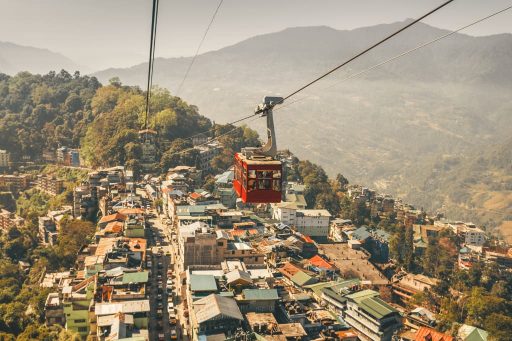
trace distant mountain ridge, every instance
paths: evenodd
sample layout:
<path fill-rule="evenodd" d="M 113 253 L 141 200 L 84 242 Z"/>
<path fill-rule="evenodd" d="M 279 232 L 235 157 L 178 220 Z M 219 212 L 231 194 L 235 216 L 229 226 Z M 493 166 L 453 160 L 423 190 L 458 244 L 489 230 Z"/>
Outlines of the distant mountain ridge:
<path fill-rule="evenodd" d="M 53 71 L 59 72 L 62 68 L 71 73 L 78 70 L 84 73 L 88 71 L 83 68 L 70 59 L 58 53 L 45 49 L 20 45 L 8 42 L 0 42 L 0 73 L 12 75 L 22 71 L 27 71 L 34 73 L 44 74 Z"/>
<path fill-rule="evenodd" d="M 331 175 L 341 171 L 353 182 L 365 184 L 395 195 L 419 198 L 422 190 L 429 191 L 423 184 L 434 159 L 468 154 L 475 150 L 485 150 L 486 146 L 500 143 L 512 134 L 512 34 L 502 34 L 483 37 L 474 37 L 458 33 L 359 77 L 336 85 L 343 78 L 449 32 L 425 24 L 419 23 L 345 68 L 295 97 L 290 102 L 307 95 L 311 97 L 275 112 L 279 148 L 290 148 L 298 157 L 320 163 Z M 224 122 L 234 120 L 251 112 L 263 96 L 287 94 L 397 29 L 404 26 L 405 21 L 341 31 L 326 27 L 299 27 L 254 37 L 228 47 L 199 55 L 180 96 L 200 107 L 201 113 L 214 120 Z M 159 58 L 155 64 L 154 83 L 175 91 L 184 74 L 191 58 Z M 147 64 L 140 64 L 130 68 L 105 70 L 94 74 L 103 82 L 117 75 L 123 83 L 145 85 Z"/>

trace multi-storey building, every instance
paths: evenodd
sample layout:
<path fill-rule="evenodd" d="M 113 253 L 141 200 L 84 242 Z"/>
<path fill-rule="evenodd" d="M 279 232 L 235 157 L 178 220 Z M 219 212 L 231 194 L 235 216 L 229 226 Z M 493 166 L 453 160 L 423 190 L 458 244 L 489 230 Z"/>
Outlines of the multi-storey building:
<path fill-rule="evenodd" d="M 401 327 L 401 317 L 398 311 L 385 302 L 380 298 L 378 293 L 372 290 L 364 290 L 352 294 L 346 295 L 347 301 L 347 308 L 344 313 L 344 318 L 346 322 L 356 330 L 361 340 L 366 341 L 390 341 L 395 331 Z"/>
<path fill-rule="evenodd" d="M 313 210 L 308 209 L 304 210 L 296 210 L 296 225 L 297 231 L 305 235 L 312 237 L 327 237 L 329 233 L 330 220 L 331 216 L 327 210 L 323 209 Z"/>
<path fill-rule="evenodd" d="M 0 150 L 0 168 L 5 168 L 9 167 L 10 157 L 10 153 L 5 150 Z"/>
<path fill-rule="evenodd" d="M 24 223 L 24 219 L 16 215 L 16 214 L 4 209 L 0 209 L 0 230 L 4 231 L 8 231 L 10 227 L 21 227 Z"/>
<path fill-rule="evenodd" d="M 16 174 L 12 175 L 0 175 L 0 190 L 4 190 L 8 191 L 17 192 L 24 190 L 28 188 L 30 183 L 30 176 L 26 174 L 17 175 Z"/>
<path fill-rule="evenodd" d="M 59 179 L 56 178 L 52 176 L 40 175 L 38 178 L 37 182 L 38 188 L 47 193 L 54 196 L 60 194 L 64 189 L 63 184 L 63 180 Z"/>

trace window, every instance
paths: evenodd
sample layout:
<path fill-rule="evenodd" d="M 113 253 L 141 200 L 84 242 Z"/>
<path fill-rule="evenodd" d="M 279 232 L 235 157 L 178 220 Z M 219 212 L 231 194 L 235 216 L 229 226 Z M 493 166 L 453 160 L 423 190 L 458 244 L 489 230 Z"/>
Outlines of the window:
<path fill-rule="evenodd" d="M 87 332 L 87 329 L 89 328 L 85 327 L 78 327 L 78 332 Z"/>
<path fill-rule="evenodd" d="M 77 319 L 73 321 L 76 323 L 84 323 L 87 321 L 84 319 Z"/>

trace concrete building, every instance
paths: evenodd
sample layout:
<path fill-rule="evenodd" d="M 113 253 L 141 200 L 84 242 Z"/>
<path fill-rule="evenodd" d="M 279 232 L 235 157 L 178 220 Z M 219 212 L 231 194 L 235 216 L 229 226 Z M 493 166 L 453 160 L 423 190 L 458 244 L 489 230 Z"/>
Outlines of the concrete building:
<path fill-rule="evenodd" d="M 0 190 L 15 192 L 19 192 L 28 188 L 30 183 L 30 177 L 28 174 L 24 174 L 18 175 L 14 174 L 12 175 L 0 175 Z"/>
<path fill-rule="evenodd" d="M 54 245 L 57 243 L 57 239 L 58 235 L 56 223 L 52 218 L 48 216 L 40 217 L 39 216 L 38 221 L 39 241 L 41 245 L 46 246 L 50 245 Z"/>
<path fill-rule="evenodd" d="M 5 150 L 0 150 L 0 168 L 5 168 L 9 167 L 10 159 L 10 153 Z"/>
<path fill-rule="evenodd" d="M 197 222 L 179 227 L 178 232 L 178 240 L 179 248 L 178 253 L 183 265 L 183 271 L 190 265 L 213 265 L 218 264 L 223 260 L 225 251 L 227 247 L 227 238 L 219 238 L 215 232 L 207 223 L 197 221 Z"/>
<path fill-rule="evenodd" d="M 50 195 L 54 196 L 60 194 L 64 189 L 63 184 L 63 180 L 59 179 L 56 178 L 52 176 L 51 176 L 42 175 L 38 176 L 37 184 L 39 189 L 45 192 Z"/>
<path fill-rule="evenodd" d="M 47 326 L 58 324 L 63 326 L 65 322 L 65 318 L 63 308 L 58 293 L 50 293 L 47 297 L 45 304 L 45 322 Z"/>
<path fill-rule="evenodd" d="M 4 209 L 0 209 L 0 230 L 5 232 L 7 231 L 12 227 L 21 227 L 24 223 L 24 219 L 16 215 L 16 214 Z"/>
<path fill-rule="evenodd" d="M 356 330 L 361 340 L 366 341 L 390 341 L 395 331 L 401 328 L 401 317 L 398 311 L 389 305 L 380 298 L 378 293 L 372 290 L 363 290 L 346 296 L 347 300 L 347 308 L 344 314 L 345 321 Z"/>
<path fill-rule="evenodd" d="M 219 143 L 214 142 L 204 145 L 196 146 L 193 148 L 199 151 L 199 169 L 202 171 L 211 171 L 211 162 L 215 156 L 219 154 L 221 149 Z"/>
<path fill-rule="evenodd" d="M 305 235 L 312 237 L 327 237 L 329 233 L 330 220 L 331 216 L 327 210 L 323 209 L 313 210 L 308 209 L 304 210 L 296 210 L 296 225 L 297 231 Z"/>

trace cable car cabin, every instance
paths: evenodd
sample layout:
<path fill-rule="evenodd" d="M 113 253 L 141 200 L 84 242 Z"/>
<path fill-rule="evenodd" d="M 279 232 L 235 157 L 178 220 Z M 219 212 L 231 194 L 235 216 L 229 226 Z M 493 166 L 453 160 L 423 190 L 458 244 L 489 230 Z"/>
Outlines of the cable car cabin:
<path fill-rule="evenodd" d="M 282 166 L 281 162 L 270 157 L 257 155 L 248 158 L 242 153 L 235 153 L 234 175 L 233 186 L 238 196 L 245 203 L 276 203 L 281 202 L 282 192 L 281 193 Z"/>

